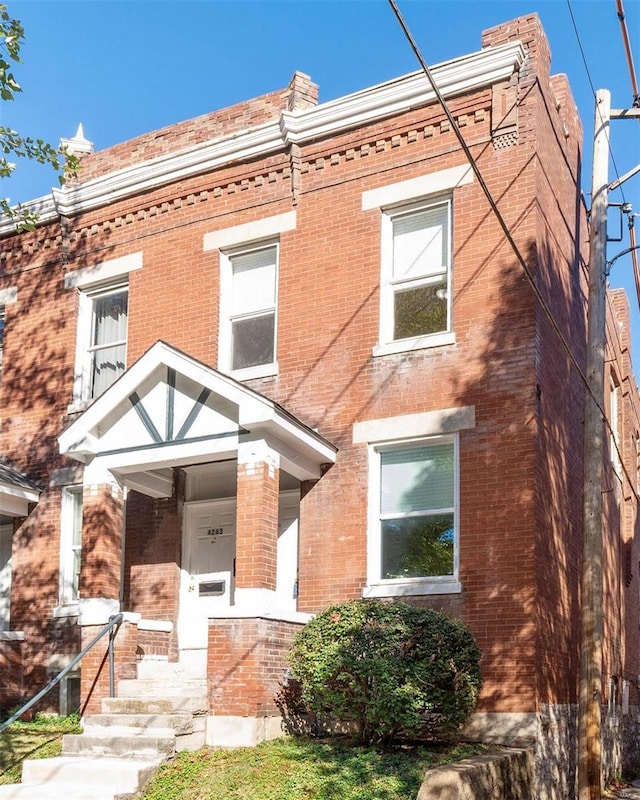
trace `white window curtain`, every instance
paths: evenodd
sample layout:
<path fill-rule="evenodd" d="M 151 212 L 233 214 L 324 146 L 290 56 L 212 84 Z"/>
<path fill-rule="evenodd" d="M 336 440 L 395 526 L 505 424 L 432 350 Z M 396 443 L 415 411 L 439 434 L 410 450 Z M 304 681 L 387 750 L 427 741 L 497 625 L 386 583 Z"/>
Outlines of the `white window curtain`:
<path fill-rule="evenodd" d="M 99 397 L 126 369 L 126 352 L 128 309 L 128 292 L 125 290 L 93 298 L 93 326 L 91 350 L 92 358 L 92 370 L 91 397 Z"/>

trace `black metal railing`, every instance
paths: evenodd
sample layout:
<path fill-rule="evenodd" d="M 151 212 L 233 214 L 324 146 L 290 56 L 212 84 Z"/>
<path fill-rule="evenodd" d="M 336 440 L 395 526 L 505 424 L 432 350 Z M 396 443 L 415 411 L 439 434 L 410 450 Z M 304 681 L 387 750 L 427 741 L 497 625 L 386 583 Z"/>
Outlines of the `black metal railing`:
<path fill-rule="evenodd" d="M 0 734 L 32 707 L 62 680 L 105 635 L 109 634 L 108 651 L 109 677 L 109 685 L 110 697 L 115 697 L 114 658 L 114 650 L 113 643 L 115 636 L 115 627 L 121 624 L 123 620 L 123 613 L 121 612 L 109 617 L 108 622 L 82 651 L 49 682 L 44 688 L 28 701 L 9 718 L 0 725 Z"/>

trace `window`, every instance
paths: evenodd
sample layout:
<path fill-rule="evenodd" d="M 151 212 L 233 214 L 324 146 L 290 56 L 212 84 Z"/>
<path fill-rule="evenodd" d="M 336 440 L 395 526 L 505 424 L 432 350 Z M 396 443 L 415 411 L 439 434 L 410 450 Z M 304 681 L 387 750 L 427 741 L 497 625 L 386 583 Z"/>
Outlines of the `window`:
<path fill-rule="evenodd" d="M 276 361 L 276 309 L 279 244 L 271 243 L 262 246 L 221 254 L 222 282 L 221 348 L 220 356 L 221 367 L 227 371 L 240 372 L 244 378 L 273 373 Z"/>
<path fill-rule="evenodd" d="M 62 494 L 60 569 L 60 606 L 77 603 L 79 596 L 79 582 L 81 562 L 82 519 L 83 507 L 83 491 L 81 486 L 63 487 Z"/>
<path fill-rule="evenodd" d="M 125 371 L 126 362 L 128 309 L 128 288 L 126 284 L 118 285 L 80 293 L 80 301 L 78 351 L 79 368 L 76 378 L 78 385 L 76 389 L 77 399 L 85 402 L 99 396 Z"/>
<path fill-rule="evenodd" d="M 375 446 L 371 448 L 371 511 L 369 585 L 389 586 L 388 594 L 393 594 L 394 585 L 400 594 L 460 591 L 457 581 L 458 568 L 457 503 L 457 436 L 451 435 L 397 444 Z"/>
<path fill-rule="evenodd" d="M 418 204 L 403 210 L 386 213 L 383 218 L 383 254 L 382 341 L 412 340 L 415 346 L 420 346 L 422 338 L 450 331 L 450 201 L 428 204 Z"/>
<path fill-rule="evenodd" d="M 125 370 L 126 360 L 128 303 L 128 291 L 126 287 L 96 294 L 91 297 L 92 306 L 91 342 L 88 349 L 90 365 L 90 397 L 94 398 L 103 393 Z"/>
<path fill-rule="evenodd" d="M 67 272 L 64 276 L 64 287 L 69 290 L 79 290 L 78 329 L 73 395 L 73 402 L 68 411 L 72 413 L 83 410 L 89 401 L 101 395 L 126 369 L 129 281 L 130 274 L 142 268 L 142 252 L 136 252 L 77 270 Z"/>

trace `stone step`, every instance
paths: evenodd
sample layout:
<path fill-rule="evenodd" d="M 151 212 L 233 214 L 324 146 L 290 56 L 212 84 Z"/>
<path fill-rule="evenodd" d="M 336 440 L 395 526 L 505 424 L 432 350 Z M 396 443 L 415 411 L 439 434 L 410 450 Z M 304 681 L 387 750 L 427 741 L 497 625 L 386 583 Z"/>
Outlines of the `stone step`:
<path fill-rule="evenodd" d="M 147 698 L 190 697 L 196 695 L 200 696 L 207 693 L 207 685 L 206 680 L 198 679 L 176 679 L 172 680 L 136 679 L 119 680 L 118 687 L 118 696 L 129 698 Z"/>
<path fill-rule="evenodd" d="M 206 691 L 189 696 L 159 697 L 132 697 L 104 698 L 101 705 L 103 714 L 139 714 L 143 715 L 150 714 L 162 715 L 167 714 L 193 714 L 200 715 L 208 713 L 208 700 Z"/>
<path fill-rule="evenodd" d="M 28 760 L 23 763 L 22 784 L 44 784 L 49 786 L 49 795 L 47 800 L 54 800 L 54 786 L 73 786 L 77 792 L 84 791 L 88 796 L 92 791 L 102 800 L 100 792 L 104 792 L 103 796 L 112 798 L 120 794 L 136 792 L 152 778 L 163 759 L 157 758 L 136 760 L 100 757 L 62 756 L 48 759 Z M 71 793 L 64 795 L 68 800 L 72 799 Z M 24 795 L 25 800 L 32 796 Z M 33 800 L 38 796 L 34 795 Z"/>
<path fill-rule="evenodd" d="M 63 756 L 106 756 L 111 758 L 116 757 L 120 759 L 165 759 L 175 754 L 175 736 L 159 736 L 146 734 L 130 735 L 112 735 L 106 731 L 104 735 L 72 734 L 64 734 L 63 739 Z"/>
<path fill-rule="evenodd" d="M 127 731 L 132 735 L 149 732 L 156 736 L 182 735 L 193 732 L 193 717 L 189 714 L 177 714 L 113 713 L 88 715 L 83 722 L 83 733 L 91 735 L 127 735 Z"/>
<path fill-rule="evenodd" d="M 53 781 L 49 781 L 45 783 L 27 783 L 13 784 L 0 786 L 0 800 L 115 800 L 114 792 L 108 789 L 83 787 L 74 784 L 60 783 Z"/>

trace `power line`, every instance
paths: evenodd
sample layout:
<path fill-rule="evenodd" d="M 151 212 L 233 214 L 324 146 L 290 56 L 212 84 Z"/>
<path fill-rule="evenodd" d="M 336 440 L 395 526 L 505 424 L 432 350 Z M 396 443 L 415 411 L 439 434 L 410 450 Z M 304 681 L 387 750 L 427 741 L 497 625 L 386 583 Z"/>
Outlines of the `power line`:
<path fill-rule="evenodd" d="M 487 184 L 473 155 L 470 150 L 450 109 L 420 51 L 397 5 L 396 0 L 387 0 L 391 7 L 432 88 L 471 167 L 495 216 L 521 267 L 544 313 L 555 332 L 570 361 L 575 368 L 588 393 L 599 412 L 616 448 L 624 474 L 635 497 L 640 502 L 635 483 L 627 470 L 615 439 L 615 434 L 603 408 L 593 392 L 588 379 L 573 352 L 554 316 L 519 248 Z"/>
<path fill-rule="evenodd" d="M 576 20 L 573 11 L 571 0 L 566 0 L 574 31 L 585 69 L 594 100 L 595 106 L 597 109 L 596 92 L 581 39 L 578 29 Z M 608 142 L 608 147 L 613 167 L 617 177 L 620 181 L 620 176 L 610 142 Z M 626 198 L 623 190 L 620 185 L 620 189 L 623 200 L 626 204 Z"/>

